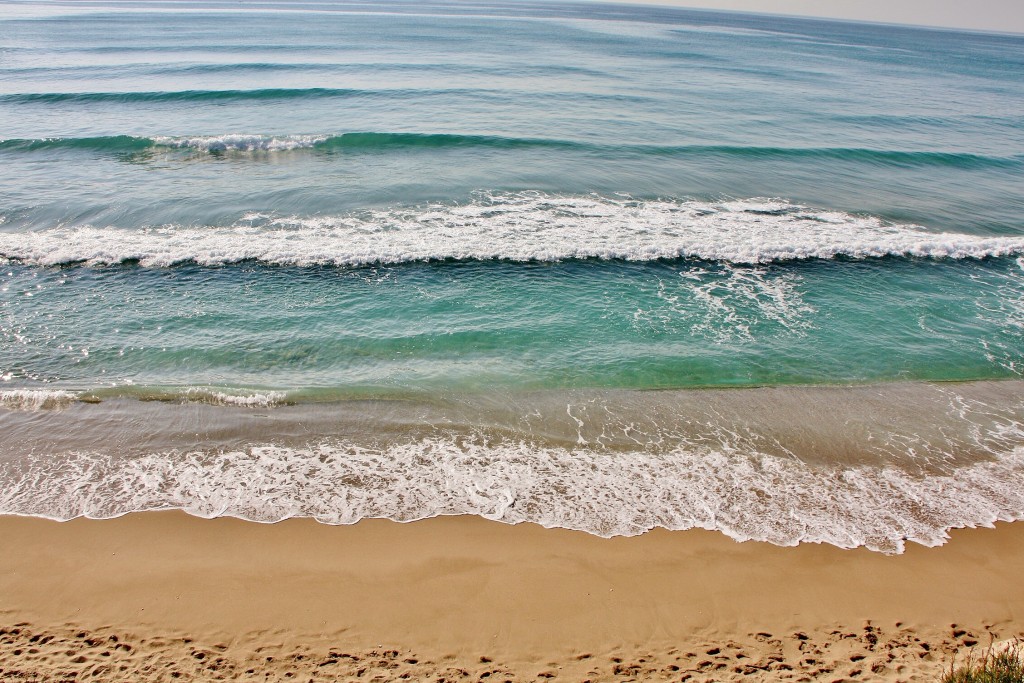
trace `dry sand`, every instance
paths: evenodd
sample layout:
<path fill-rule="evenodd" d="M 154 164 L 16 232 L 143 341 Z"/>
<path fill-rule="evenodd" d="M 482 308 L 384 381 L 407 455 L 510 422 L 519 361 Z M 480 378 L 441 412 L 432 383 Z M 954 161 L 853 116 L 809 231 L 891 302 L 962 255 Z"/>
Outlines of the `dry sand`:
<path fill-rule="evenodd" d="M 737 543 L 717 533 L 655 531 L 640 537 L 608 539 L 527 525 L 513 527 L 474 518 L 441 518 L 406 524 L 372 520 L 349 527 L 329 527 L 305 519 L 264 526 L 231 519 L 203 520 L 172 512 L 137 514 L 114 520 L 59 523 L 29 518 L 0 518 L 0 681 L 348 680 L 517 681 L 551 678 L 575 681 L 650 680 L 680 681 L 835 680 L 936 681 L 953 656 L 1024 632 L 1024 523 L 955 532 L 947 546 L 929 549 L 912 544 L 901 557 L 812 545 L 786 549 L 759 543 Z"/>

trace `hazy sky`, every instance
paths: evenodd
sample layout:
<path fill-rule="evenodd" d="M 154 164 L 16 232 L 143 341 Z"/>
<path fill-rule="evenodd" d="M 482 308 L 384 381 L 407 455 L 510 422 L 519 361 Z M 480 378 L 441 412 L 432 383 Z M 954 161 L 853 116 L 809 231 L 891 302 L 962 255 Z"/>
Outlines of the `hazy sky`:
<path fill-rule="evenodd" d="M 967 28 L 1007 32 L 1024 33 L 1024 0 L 618 0 L 623 1 L 691 7 L 824 17 L 921 25 Z"/>

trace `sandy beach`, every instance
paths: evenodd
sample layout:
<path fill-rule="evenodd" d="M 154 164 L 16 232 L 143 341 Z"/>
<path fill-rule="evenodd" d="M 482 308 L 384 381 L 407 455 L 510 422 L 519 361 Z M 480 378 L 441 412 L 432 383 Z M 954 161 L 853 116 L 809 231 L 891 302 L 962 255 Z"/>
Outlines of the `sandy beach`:
<path fill-rule="evenodd" d="M 900 556 L 814 545 L 785 548 L 755 542 L 737 543 L 716 532 L 653 532 L 638 537 L 609 539 L 528 525 L 510 526 L 469 517 L 438 518 L 407 524 L 372 520 L 341 528 L 298 519 L 266 526 L 227 518 L 207 520 L 162 511 L 100 521 L 79 519 L 63 523 L 20 517 L 0 518 L 4 550 L 0 559 L 0 680 L 76 681 L 269 680 L 651 680 L 935 680 L 954 657 L 1024 632 L 1024 524 L 955 531 L 945 547 L 913 546 Z"/>

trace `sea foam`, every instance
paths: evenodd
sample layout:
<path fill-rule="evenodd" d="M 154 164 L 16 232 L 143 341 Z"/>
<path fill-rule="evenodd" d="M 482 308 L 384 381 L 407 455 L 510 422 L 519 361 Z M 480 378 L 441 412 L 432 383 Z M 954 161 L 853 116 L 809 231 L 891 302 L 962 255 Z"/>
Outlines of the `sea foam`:
<path fill-rule="evenodd" d="M 215 405 L 234 406 L 254 408 L 267 408 L 282 405 L 286 401 L 287 393 L 282 391 L 228 391 L 204 388 L 189 388 L 180 392 L 181 399 L 188 402 L 200 402 Z"/>
<path fill-rule="evenodd" d="M 202 517 L 233 516 L 265 523 L 292 517 L 310 517 L 329 524 L 349 524 L 368 517 L 408 521 L 434 516 L 468 514 L 512 524 L 524 522 L 583 531 L 605 537 L 640 534 L 653 528 L 717 530 L 737 540 L 759 540 L 785 546 L 806 542 L 827 543 L 846 548 L 861 546 L 888 553 L 902 552 L 907 539 L 930 547 L 944 542 L 949 528 L 1024 519 L 1024 449 L 1017 448 L 994 459 L 958 468 L 944 475 L 923 476 L 890 466 L 823 467 L 774 456 L 688 448 L 662 452 L 605 452 L 584 448 L 547 447 L 529 443 L 436 437 L 372 449 L 337 440 L 298 448 L 263 444 L 237 450 L 164 452 L 129 458 L 86 452 L 0 464 L 0 513 L 67 519 L 79 516 L 104 518 L 142 510 L 180 509 Z"/>
<path fill-rule="evenodd" d="M 268 421 L 260 408 L 271 392 L 194 387 L 172 393 L 178 400 L 78 402 L 45 418 L 21 411 L 1 415 L 8 437 L 0 463 L 0 513 L 58 518 L 115 516 L 135 511 L 177 509 L 205 517 L 232 516 L 262 522 L 305 516 L 329 524 L 347 524 L 371 517 L 405 522 L 440 515 L 474 515 L 506 523 L 529 522 L 604 536 L 637 535 L 654 528 L 716 530 L 738 540 L 758 540 L 784 546 L 811 542 L 897 553 L 910 541 L 930 546 L 943 543 L 950 529 L 1024 519 L 1024 404 L 1019 381 L 949 385 L 918 384 L 651 392 L 535 392 L 507 396 L 498 403 L 476 394 L 427 400 L 346 400 L 334 403 L 288 401 Z"/>
<path fill-rule="evenodd" d="M 221 389 L 205 387 L 193 387 L 158 389 L 140 389 L 124 386 L 117 388 L 104 388 L 83 393 L 65 390 L 20 388 L 0 391 L 0 409 L 31 412 L 66 408 L 76 401 L 99 402 L 103 400 L 125 398 L 137 398 L 178 403 L 201 403 L 216 406 L 230 406 L 248 408 L 271 408 L 288 404 L 288 392 L 235 389 Z"/>
<path fill-rule="evenodd" d="M 241 151 L 284 151 L 297 149 L 310 148 L 329 139 L 327 135 L 288 135 L 284 136 L 237 134 L 214 136 L 168 137 L 159 136 L 151 139 L 156 146 L 175 148 L 185 148 L 208 152 Z"/>
<path fill-rule="evenodd" d="M 638 261 L 685 258 L 751 264 L 803 259 L 872 258 L 891 256 L 960 259 L 1024 254 L 1024 236 L 993 237 L 932 231 L 917 225 L 889 224 L 877 217 L 816 209 L 780 200 L 754 199 L 713 202 L 686 200 L 638 200 L 626 197 L 555 195 L 538 192 L 480 193 L 467 203 L 390 208 L 332 216 L 280 216 L 252 213 L 225 227 L 169 225 L 131 229 L 89 226 L 61 226 L 26 232 L 8 232 L 0 245 L 0 256 L 30 264 L 53 265 L 82 262 L 96 265 L 130 262 L 159 267 L 191 262 L 205 266 L 253 260 L 270 264 L 353 266 L 439 260 L 556 261 L 570 259 L 615 259 Z"/>
<path fill-rule="evenodd" d="M 13 389 L 0 391 L 0 407 L 11 410 L 34 411 L 65 408 L 78 398 L 77 394 L 69 391 L 61 390 L 29 389 Z"/>

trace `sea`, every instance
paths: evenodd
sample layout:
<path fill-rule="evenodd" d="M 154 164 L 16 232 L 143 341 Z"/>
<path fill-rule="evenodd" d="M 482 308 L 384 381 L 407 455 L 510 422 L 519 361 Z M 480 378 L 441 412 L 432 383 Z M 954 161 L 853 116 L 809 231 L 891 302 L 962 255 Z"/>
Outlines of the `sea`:
<path fill-rule="evenodd" d="M 328 524 L 465 515 L 613 536 L 695 528 L 786 546 L 810 542 L 899 554 L 908 542 L 941 545 L 951 529 L 1024 519 L 1024 36 L 597 2 L 432 0 L 0 0 L 0 514 L 66 519 L 168 509 L 266 522 L 306 516 Z"/>

